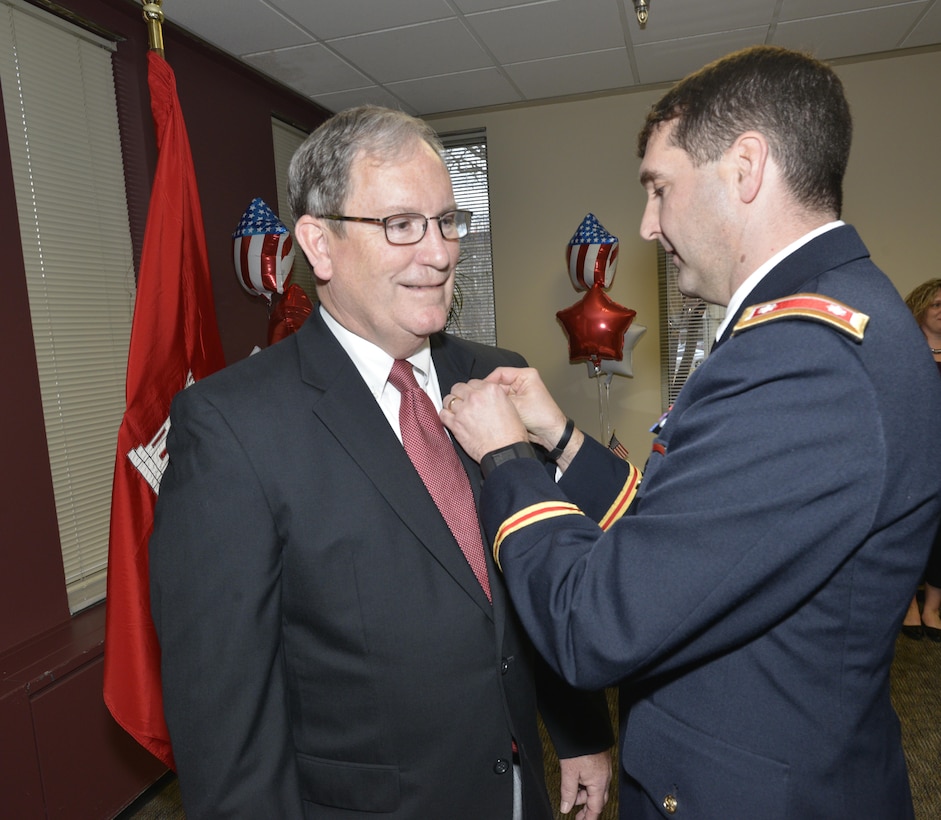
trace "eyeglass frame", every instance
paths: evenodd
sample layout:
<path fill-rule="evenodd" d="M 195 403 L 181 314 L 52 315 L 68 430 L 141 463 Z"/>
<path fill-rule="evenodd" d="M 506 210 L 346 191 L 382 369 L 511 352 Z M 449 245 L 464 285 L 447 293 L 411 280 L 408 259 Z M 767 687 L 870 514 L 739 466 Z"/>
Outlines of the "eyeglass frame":
<path fill-rule="evenodd" d="M 452 209 L 437 216 L 428 217 L 423 214 L 412 212 L 398 213 L 382 218 L 374 218 L 332 214 L 322 214 L 315 217 L 335 221 L 383 225 L 386 240 L 391 244 L 399 246 L 407 246 L 419 243 L 426 236 L 429 220 L 436 220 L 443 239 L 447 241 L 454 241 L 466 237 L 469 233 L 473 212 L 465 209 Z M 423 221 L 422 234 L 416 239 L 409 242 L 397 242 L 392 240 L 389 235 L 388 228 L 388 221 L 404 217 L 420 217 Z M 466 214 L 465 233 L 461 235 L 458 228 L 458 235 L 454 237 L 449 237 L 445 235 L 441 220 L 449 216 L 458 214 Z M 459 228 L 459 224 L 455 221 L 455 225 Z"/>

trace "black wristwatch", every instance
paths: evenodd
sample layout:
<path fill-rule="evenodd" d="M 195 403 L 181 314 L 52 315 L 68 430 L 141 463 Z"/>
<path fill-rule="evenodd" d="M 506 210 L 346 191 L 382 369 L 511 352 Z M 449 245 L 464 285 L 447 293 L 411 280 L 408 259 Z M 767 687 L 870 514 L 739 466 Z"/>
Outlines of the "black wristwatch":
<path fill-rule="evenodd" d="M 531 443 L 523 441 L 514 443 L 487 453 L 483 457 L 480 462 L 481 471 L 484 479 L 499 465 L 511 460 L 521 458 L 537 458 L 536 451 Z"/>

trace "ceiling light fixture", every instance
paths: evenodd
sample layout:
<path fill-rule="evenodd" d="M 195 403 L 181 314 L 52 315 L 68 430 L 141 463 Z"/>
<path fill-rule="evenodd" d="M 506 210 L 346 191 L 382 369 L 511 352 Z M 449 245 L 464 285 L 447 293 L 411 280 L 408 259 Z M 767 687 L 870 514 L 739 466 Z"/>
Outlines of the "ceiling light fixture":
<path fill-rule="evenodd" d="M 637 19 L 641 27 L 645 26 L 648 19 L 648 5 L 647 0 L 634 0 L 634 6 Z"/>

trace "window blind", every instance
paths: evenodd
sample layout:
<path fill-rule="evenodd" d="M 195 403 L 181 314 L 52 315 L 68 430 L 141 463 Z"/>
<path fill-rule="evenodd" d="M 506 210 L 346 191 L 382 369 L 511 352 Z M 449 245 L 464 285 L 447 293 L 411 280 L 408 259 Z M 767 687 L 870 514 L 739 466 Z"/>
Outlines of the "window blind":
<path fill-rule="evenodd" d="M 34 7 L 4 0 L 0 4 L 0 70 L 30 308 L 69 606 L 74 612 L 101 600 L 105 593 L 111 493 L 117 433 L 124 410 L 127 355 L 135 292 L 135 282 L 109 42 Z"/>
<path fill-rule="evenodd" d="M 657 245 L 661 347 L 661 373 L 662 407 L 664 411 L 672 405 L 691 372 L 705 359 L 714 340 L 716 331 L 724 316 L 724 308 L 710 305 L 698 298 L 684 296 L 677 287 L 677 268 L 667 256 L 662 247 Z"/>
<path fill-rule="evenodd" d="M 495 315 L 486 132 L 482 130 L 440 136 L 445 148 L 445 157 L 458 207 L 472 211 L 473 217 L 469 234 L 461 240 L 461 252 L 456 274 L 455 298 L 448 330 L 458 336 L 491 345 L 496 345 Z"/>

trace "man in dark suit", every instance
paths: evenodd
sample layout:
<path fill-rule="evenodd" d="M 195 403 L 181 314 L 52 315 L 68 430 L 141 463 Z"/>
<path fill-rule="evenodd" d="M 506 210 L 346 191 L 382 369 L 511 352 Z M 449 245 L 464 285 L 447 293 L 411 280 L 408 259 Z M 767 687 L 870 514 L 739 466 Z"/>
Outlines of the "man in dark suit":
<path fill-rule="evenodd" d="M 457 210 L 440 143 L 428 125 L 397 112 L 368 107 L 341 113 L 320 127 L 295 154 L 288 177 L 297 239 L 315 270 L 320 305 L 294 336 L 183 391 L 172 405 L 168 471 L 163 478 L 150 549 L 153 613 L 161 645 L 164 703 L 187 817 L 341 818 L 368 817 L 476 820 L 551 820 L 537 720 L 537 701 L 562 762 L 562 810 L 585 803 L 578 817 L 596 818 L 605 802 L 610 773 L 611 727 L 603 694 L 576 693 L 541 666 L 525 637 L 490 559 L 479 581 L 400 441 L 400 390 L 388 381 L 395 360 L 404 360 L 435 406 L 430 413 L 453 460 L 453 447 L 435 416 L 443 395 L 455 381 L 482 377 L 501 364 L 524 364 L 520 356 L 442 334 L 451 303 L 460 240 L 471 214 Z M 460 452 L 467 488 L 479 492 L 480 476 L 476 463 Z M 484 556 L 473 498 L 469 497 L 473 535 Z"/>
<path fill-rule="evenodd" d="M 874 265 L 855 230 L 838 220 L 852 124 L 840 82 L 830 68 L 798 52 L 760 46 L 728 56 L 684 80 L 653 107 L 640 138 L 641 181 L 649 196 L 640 234 L 659 240 L 678 265 L 681 291 L 729 308 L 715 348 L 688 380 L 654 441 L 641 487 L 625 515 L 633 488 L 625 465 L 568 424 L 533 370 L 499 370 L 486 381 L 454 386 L 441 416 L 485 472 L 480 512 L 516 607 L 537 647 L 569 682 L 589 688 L 621 683 L 622 727 L 620 809 L 623 818 L 684 817 L 699 820 L 912 817 L 912 806 L 897 718 L 890 703 L 889 674 L 898 627 L 921 574 L 941 510 L 941 462 L 930 443 L 941 441 L 940 389 L 922 336 L 891 283 Z M 554 484 L 533 458 L 527 438 L 547 447 L 567 442 L 557 461 L 564 475 Z"/>

